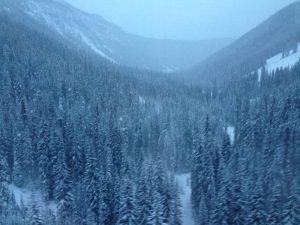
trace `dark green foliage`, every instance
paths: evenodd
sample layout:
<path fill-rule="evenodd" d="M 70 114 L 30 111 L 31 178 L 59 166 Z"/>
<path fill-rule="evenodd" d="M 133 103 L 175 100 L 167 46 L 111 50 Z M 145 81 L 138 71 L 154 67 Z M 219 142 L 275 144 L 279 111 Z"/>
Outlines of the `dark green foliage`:
<path fill-rule="evenodd" d="M 229 225 L 276 224 L 299 224 L 299 193 L 296 189 L 299 185 L 300 134 L 299 65 L 290 71 L 279 70 L 270 77 L 265 71 L 261 84 L 257 84 L 257 75 L 233 81 L 230 86 L 204 88 L 185 84 L 169 76 L 112 65 L 100 58 L 63 43 L 35 26 L 7 17 L 4 12 L 0 17 L 0 44 L 0 105 L 0 149 L 0 218 L 5 224 L 94 225 L 181 225 L 181 209 L 178 191 L 171 173 L 191 171 L 192 205 L 197 224 Z M 8 188 L 8 183 L 28 190 L 29 183 L 34 183 L 36 192 L 41 191 L 44 197 L 42 204 L 54 203 L 58 205 L 56 214 L 47 212 L 34 204 L 30 213 L 27 206 L 18 206 Z M 235 141 L 231 144 L 226 129 L 229 122 L 235 129 Z"/>

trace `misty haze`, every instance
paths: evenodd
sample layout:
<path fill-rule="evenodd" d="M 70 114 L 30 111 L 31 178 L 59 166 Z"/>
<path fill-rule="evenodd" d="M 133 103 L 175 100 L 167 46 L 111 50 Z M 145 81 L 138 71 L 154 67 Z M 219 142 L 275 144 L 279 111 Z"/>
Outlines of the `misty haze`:
<path fill-rule="evenodd" d="M 0 0 L 0 225 L 300 225 L 300 1 L 288 0 L 208 0 Z"/>

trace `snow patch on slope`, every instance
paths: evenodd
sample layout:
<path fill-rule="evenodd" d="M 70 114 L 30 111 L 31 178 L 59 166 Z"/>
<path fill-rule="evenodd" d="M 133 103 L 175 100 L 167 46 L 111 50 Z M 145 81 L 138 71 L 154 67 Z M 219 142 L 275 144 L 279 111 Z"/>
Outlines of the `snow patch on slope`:
<path fill-rule="evenodd" d="M 17 204 L 18 204 L 20 207 L 22 200 L 24 204 L 27 205 L 31 202 L 30 201 L 32 195 L 32 191 L 29 190 L 24 188 L 20 188 L 12 184 L 10 184 L 9 186 L 8 184 L 8 189 L 11 191 L 15 198 Z"/>
<path fill-rule="evenodd" d="M 267 72 L 270 73 L 274 72 L 278 69 L 283 69 L 287 68 L 290 69 L 296 65 L 300 60 L 300 43 L 298 43 L 296 51 L 290 50 L 286 56 L 285 57 L 282 53 L 278 54 L 267 60 L 266 65 L 265 67 Z"/>
<path fill-rule="evenodd" d="M 182 219 L 183 225 L 195 225 L 195 224 L 192 213 L 191 196 L 191 178 L 190 174 L 183 174 L 179 175 L 176 175 L 175 177 L 179 187 L 181 203 L 182 207 Z"/>
<path fill-rule="evenodd" d="M 163 72 L 168 73 L 173 73 L 178 71 L 180 69 L 175 66 L 169 66 L 161 65 L 162 69 Z"/>
<path fill-rule="evenodd" d="M 228 126 L 226 130 L 226 132 L 228 135 L 230 139 L 231 145 L 233 145 L 235 140 L 235 128 L 232 126 Z"/>
<path fill-rule="evenodd" d="M 37 2 L 33 1 L 28 1 L 25 8 L 25 12 L 32 17 L 43 21 L 50 27 L 55 30 L 63 37 L 68 38 L 70 34 L 72 38 L 76 36 L 79 37 L 82 42 L 97 54 L 111 62 L 115 63 L 117 62 L 106 54 L 100 49 L 95 44 L 83 31 L 79 30 L 79 27 L 73 22 L 71 18 L 70 17 L 70 21 L 65 22 L 61 22 L 61 19 L 53 17 L 56 15 L 55 13 L 50 10 L 54 10 L 50 8 L 49 9 L 49 5 L 40 3 L 41 4 L 37 4 Z M 114 51 L 107 46 L 103 47 L 108 50 L 108 51 L 112 53 Z"/>
<path fill-rule="evenodd" d="M 31 205 L 33 201 L 38 203 L 38 205 L 43 206 L 43 208 L 50 210 L 54 213 L 56 214 L 57 210 L 57 204 L 53 202 L 50 202 L 46 203 L 43 199 L 41 191 L 36 189 L 22 188 L 18 187 L 13 184 L 9 184 L 8 187 L 9 191 L 13 194 L 17 204 L 20 206 L 21 206 L 22 202 L 26 207 L 30 207 L 30 203 Z"/>
<path fill-rule="evenodd" d="M 258 77 L 258 81 L 260 84 L 262 75 L 263 67 L 267 73 L 269 75 L 275 72 L 277 71 L 275 70 L 286 69 L 292 69 L 300 60 L 300 43 L 297 44 L 297 49 L 287 51 L 285 54 L 281 53 L 278 54 L 266 60 L 266 62 L 265 66 L 260 68 L 257 71 Z M 256 74 L 253 72 L 249 74 Z"/>
<path fill-rule="evenodd" d="M 142 96 L 139 96 L 139 103 L 143 105 L 146 103 L 145 97 L 144 99 Z"/>
<path fill-rule="evenodd" d="M 105 54 L 105 53 L 95 46 L 95 44 L 85 35 L 81 32 L 79 31 L 77 31 L 81 38 L 81 40 L 95 52 L 104 58 L 105 58 L 114 63 L 116 63 L 116 61 L 110 57 Z"/>
<path fill-rule="evenodd" d="M 262 68 L 261 68 L 259 69 L 258 70 L 258 82 L 260 83 L 261 82 L 262 72 Z"/>
<path fill-rule="evenodd" d="M 57 31 L 60 35 L 64 37 L 64 34 L 60 26 L 58 26 L 57 21 L 54 21 L 52 17 L 47 14 L 50 12 L 45 12 L 45 9 L 40 5 L 33 1 L 29 1 L 27 4 L 28 9 L 25 9 L 25 13 L 26 13 L 32 17 L 37 19 L 42 20 L 46 23 L 46 25 Z"/>

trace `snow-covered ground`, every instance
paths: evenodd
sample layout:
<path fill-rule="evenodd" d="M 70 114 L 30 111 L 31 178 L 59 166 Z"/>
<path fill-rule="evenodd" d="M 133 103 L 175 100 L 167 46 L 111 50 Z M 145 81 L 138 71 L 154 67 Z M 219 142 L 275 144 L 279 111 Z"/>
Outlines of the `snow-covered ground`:
<path fill-rule="evenodd" d="M 194 219 L 193 218 L 192 211 L 191 198 L 190 200 L 191 194 L 191 187 L 190 174 L 181 174 L 175 176 L 179 187 L 181 201 L 182 209 L 182 219 L 183 225 L 195 225 Z"/>
<path fill-rule="evenodd" d="M 296 51 L 292 50 L 289 50 L 285 55 L 282 53 L 280 53 L 266 60 L 266 63 L 264 67 L 266 72 L 268 72 L 268 74 L 273 74 L 271 73 L 276 72 L 277 69 L 292 69 L 300 60 L 300 43 L 298 43 Z M 262 81 L 261 80 L 262 72 L 262 67 L 257 70 L 258 76 L 258 82 Z M 250 73 L 253 74 L 254 74 L 254 72 Z"/>
<path fill-rule="evenodd" d="M 142 106 L 143 105 L 146 103 L 145 97 L 144 99 L 142 96 L 139 96 L 139 102 Z"/>
<path fill-rule="evenodd" d="M 226 132 L 229 136 L 231 144 L 232 145 L 233 145 L 235 138 L 235 128 L 232 126 L 228 126 Z"/>
<path fill-rule="evenodd" d="M 21 201 L 23 201 L 24 204 L 27 205 L 30 203 L 32 196 L 32 191 L 31 191 L 28 189 L 24 188 L 20 188 L 12 184 L 11 183 L 8 187 L 10 191 L 11 192 L 12 192 L 16 201 L 16 202 L 19 206 L 21 205 Z"/>
<path fill-rule="evenodd" d="M 83 42 L 84 43 L 88 46 L 95 52 L 104 58 L 105 58 L 111 62 L 116 63 L 116 61 L 112 58 L 110 57 L 102 51 L 97 47 L 96 47 L 95 43 L 88 38 L 85 34 L 78 30 L 77 33 L 78 33 L 80 37 Z"/>
<path fill-rule="evenodd" d="M 264 66 L 257 69 L 258 79 L 258 83 L 260 83 L 262 78 L 263 68 L 270 75 L 275 72 L 276 72 L 277 69 L 291 69 L 295 66 L 300 62 L 300 43 L 298 43 L 296 49 L 287 51 L 283 54 L 282 52 L 273 56 L 272 58 L 267 59 Z M 245 75 L 245 77 L 246 77 L 257 74 L 253 71 L 250 73 Z"/>
<path fill-rule="evenodd" d="M 57 204 L 53 202 L 50 202 L 46 203 L 43 199 L 41 191 L 39 190 L 27 188 L 20 188 L 14 185 L 15 184 L 11 184 L 7 186 L 12 194 L 13 194 L 17 204 L 20 206 L 22 201 L 25 207 L 30 207 L 32 203 L 33 202 L 37 203 L 39 207 L 50 210 L 56 214 L 57 208 Z"/>
<path fill-rule="evenodd" d="M 259 68 L 258 71 L 258 82 L 260 83 L 261 82 L 262 72 L 262 68 Z"/>
<path fill-rule="evenodd" d="M 277 70 L 278 69 L 286 68 L 290 69 L 296 65 L 300 60 L 300 43 L 298 43 L 297 49 L 296 53 L 292 50 L 289 51 L 287 55 L 283 57 L 283 55 L 282 53 L 278 54 L 267 60 L 266 65 L 265 67 L 267 72 L 271 73 Z"/>

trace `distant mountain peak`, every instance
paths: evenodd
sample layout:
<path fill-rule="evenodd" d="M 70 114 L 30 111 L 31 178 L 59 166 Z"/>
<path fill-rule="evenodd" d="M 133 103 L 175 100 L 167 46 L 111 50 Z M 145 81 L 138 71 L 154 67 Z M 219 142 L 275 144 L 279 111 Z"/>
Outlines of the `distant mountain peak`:
<path fill-rule="evenodd" d="M 111 62 L 132 67 L 166 72 L 170 73 L 190 67 L 198 63 L 213 53 L 229 44 L 232 41 L 228 39 L 218 39 L 202 41 L 187 41 L 165 40 L 146 38 L 126 33 L 119 27 L 107 21 L 100 16 L 87 13 L 70 5 L 63 0 L 20 0 L 1 0 L 7 3 L 3 4 L 9 6 L 17 11 L 21 12 L 33 19 L 45 27 L 47 26 L 67 41 L 76 46 L 83 47 L 88 49 Z"/>

